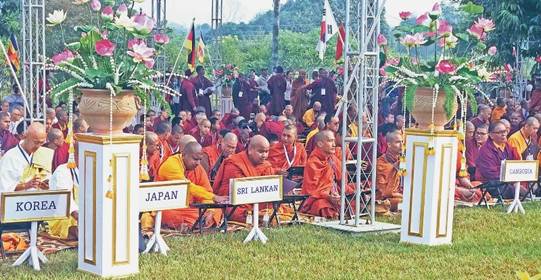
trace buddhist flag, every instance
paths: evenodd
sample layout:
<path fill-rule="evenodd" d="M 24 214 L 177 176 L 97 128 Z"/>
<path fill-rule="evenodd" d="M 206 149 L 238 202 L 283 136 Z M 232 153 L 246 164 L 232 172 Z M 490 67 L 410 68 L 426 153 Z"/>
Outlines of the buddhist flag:
<path fill-rule="evenodd" d="M 197 55 L 199 63 L 203 64 L 204 63 L 205 49 L 205 45 L 201 31 L 200 33 L 197 50 Z"/>
<path fill-rule="evenodd" d="M 10 61 L 6 61 L 6 63 L 11 63 L 11 64 L 15 70 L 15 71 L 19 71 L 20 65 L 19 55 L 18 50 L 18 46 L 16 38 L 14 34 L 13 33 L 10 35 L 10 39 L 8 43 L 7 52 L 9 60 Z"/>
<path fill-rule="evenodd" d="M 338 32 L 338 27 L 328 0 L 324 0 L 324 6 L 322 19 L 320 27 L 321 27 L 320 32 L 320 38 L 318 43 L 316 49 L 319 53 L 320 60 L 323 60 L 326 49 L 327 42 Z"/>
<path fill-rule="evenodd" d="M 194 22 L 192 22 L 191 28 L 190 28 L 184 43 L 183 47 L 189 51 L 187 58 L 187 62 L 189 69 L 193 72 L 195 69 L 196 58 L 195 37 L 195 29 Z"/>
<path fill-rule="evenodd" d="M 345 32 L 345 28 L 343 24 L 340 24 L 339 29 L 338 37 L 336 47 L 336 51 L 335 60 L 338 61 L 342 58 L 344 48 Z"/>

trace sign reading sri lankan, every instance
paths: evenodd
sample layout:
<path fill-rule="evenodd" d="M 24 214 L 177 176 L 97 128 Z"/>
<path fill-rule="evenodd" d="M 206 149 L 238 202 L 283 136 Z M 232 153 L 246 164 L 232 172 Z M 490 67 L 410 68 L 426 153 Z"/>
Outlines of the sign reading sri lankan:
<path fill-rule="evenodd" d="M 501 182 L 519 182 L 538 181 L 538 166 L 539 164 L 537 160 L 504 160 L 501 164 Z"/>
<path fill-rule="evenodd" d="M 187 202 L 188 181 L 184 180 L 177 180 L 173 181 L 161 181 L 157 182 L 141 183 L 139 188 L 140 200 L 139 198 L 141 212 L 148 211 L 156 211 L 172 209 L 184 208 L 188 207 Z"/>
<path fill-rule="evenodd" d="M 63 219 L 69 217 L 70 203 L 70 198 L 71 192 L 68 190 L 57 190 L 53 191 L 33 191 L 5 192 L 1 194 L 0 217 L 1 223 L 27 222 Z"/>
<path fill-rule="evenodd" d="M 253 204 L 256 203 L 278 201 L 282 200 L 283 196 L 283 177 L 278 175 L 278 176 L 247 177 L 243 178 L 230 179 L 230 197 L 232 205 Z"/>

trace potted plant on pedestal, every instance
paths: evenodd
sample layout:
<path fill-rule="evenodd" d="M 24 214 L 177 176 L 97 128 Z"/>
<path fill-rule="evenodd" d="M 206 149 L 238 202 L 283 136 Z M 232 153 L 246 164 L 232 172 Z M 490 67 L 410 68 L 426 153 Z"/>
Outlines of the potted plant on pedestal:
<path fill-rule="evenodd" d="M 89 5 L 92 20 L 93 24 L 76 26 L 75 30 L 81 34 L 77 41 L 69 43 L 64 42 L 65 49 L 48 59 L 47 69 L 57 72 L 64 72 L 68 78 L 53 87 L 48 93 L 55 97 L 65 95 L 76 89 L 82 93 L 79 109 L 82 116 L 89 124 L 93 131 L 98 134 L 121 133 L 122 129 L 132 121 L 140 106 L 141 100 L 145 102 L 154 93 L 159 102 L 164 103 L 163 94 L 179 95 L 173 89 L 155 82 L 162 74 L 154 69 L 155 58 L 157 54 L 169 40 L 166 34 L 153 34 L 154 20 L 143 13 L 136 12 L 132 9 L 128 9 L 127 3 L 133 6 L 133 1 L 103 1 L 104 5 L 98 0 L 91 1 L 74 1 L 72 5 Z M 59 26 L 63 33 L 62 23 L 67 16 L 63 11 L 55 11 L 47 16 L 48 26 Z"/>
<path fill-rule="evenodd" d="M 398 87 L 405 87 L 404 100 L 405 106 L 415 119 L 421 129 L 444 130 L 444 125 L 450 121 L 456 113 L 458 106 L 457 98 L 463 106 L 469 105 L 476 111 L 475 92 L 482 92 L 477 85 L 483 82 L 496 80 L 498 72 L 489 70 L 489 62 L 497 51 L 496 47 L 487 47 L 484 43 L 489 33 L 496 28 L 491 20 L 480 17 L 476 19 L 468 29 L 462 32 L 456 30 L 442 17 L 440 4 L 436 3 L 431 11 L 421 15 L 413 23 L 410 19 L 412 13 L 402 12 L 399 16 L 404 20 L 393 31 L 395 36 L 401 45 L 405 47 L 406 53 L 394 58 L 387 58 L 382 70 L 383 74 Z M 471 4 L 462 7 L 464 12 L 478 14 L 483 12 L 483 7 Z M 381 34 L 377 42 L 382 46 L 386 45 L 386 40 Z M 422 57 L 421 52 L 434 51 Z"/>

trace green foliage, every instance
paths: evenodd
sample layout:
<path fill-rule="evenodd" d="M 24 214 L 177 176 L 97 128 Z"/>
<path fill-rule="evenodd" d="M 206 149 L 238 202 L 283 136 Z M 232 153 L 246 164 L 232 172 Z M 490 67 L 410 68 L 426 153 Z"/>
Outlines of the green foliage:
<path fill-rule="evenodd" d="M 407 110 L 411 112 L 413 110 L 414 104 L 415 94 L 418 87 L 416 85 L 412 85 L 408 87 L 407 87 L 404 94 L 404 101 Z"/>

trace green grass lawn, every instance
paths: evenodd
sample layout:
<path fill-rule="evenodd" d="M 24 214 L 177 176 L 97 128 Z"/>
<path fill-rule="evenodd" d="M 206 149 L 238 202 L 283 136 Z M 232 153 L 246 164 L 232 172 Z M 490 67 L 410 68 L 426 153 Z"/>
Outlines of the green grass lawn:
<path fill-rule="evenodd" d="M 134 279 L 420 279 L 516 279 L 515 272 L 526 271 L 533 275 L 541 265 L 541 203 L 525 203 L 526 215 L 506 215 L 501 208 L 488 210 L 480 208 L 455 210 L 453 246 L 430 247 L 399 244 L 399 234 L 380 234 L 353 235 L 309 225 L 285 227 L 264 231 L 269 238 L 269 242 L 265 245 L 258 243 L 242 244 L 247 232 L 171 238 L 165 239 L 172 249 L 167 257 L 158 254 L 142 255 L 140 259 L 140 274 Z M 42 272 L 35 272 L 28 266 L 11 268 L 12 259 L 7 263 L 0 263 L 0 279 L 91 279 L 95 277 L 77 271 L 76 251 L 70 250 L 47 256 L 50 262 L 42 266 Z M 387 220 L 399 223 L 398 216 Z"/>

